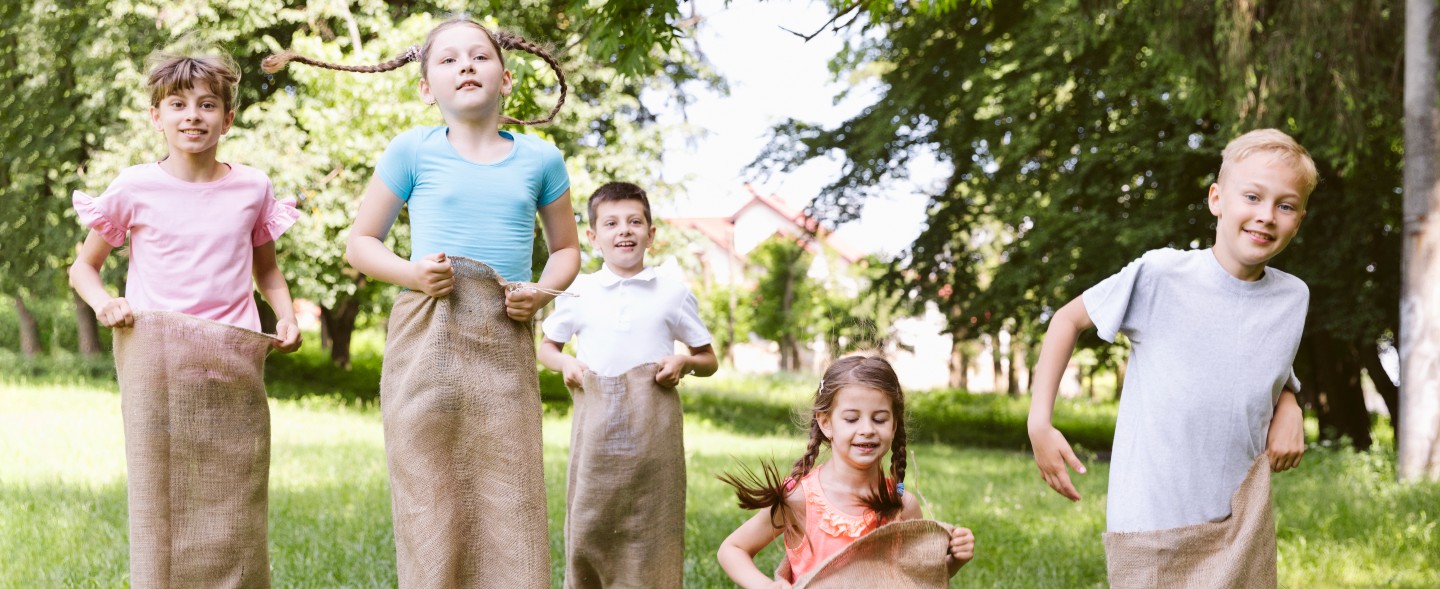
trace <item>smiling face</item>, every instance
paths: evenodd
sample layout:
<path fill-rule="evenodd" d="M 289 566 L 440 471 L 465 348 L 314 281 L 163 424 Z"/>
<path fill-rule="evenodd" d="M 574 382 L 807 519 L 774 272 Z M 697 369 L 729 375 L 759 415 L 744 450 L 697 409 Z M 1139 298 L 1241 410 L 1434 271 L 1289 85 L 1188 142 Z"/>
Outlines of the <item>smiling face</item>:
<path fill-rule="evenodd" d="M 213 156 L 221 136 L 228 132 L 234 119 L 234 112 L 226 110 L 224 102 L 207 84 L 199 83 L 188 89 L 180 89 L 160 99 L 150 110 L 152 122 L 157 129 L 164 133 L 171 155 L 196 156 L 206 154 Z"/>
<path fill-rule="evenodd" d="M 821 430 L 829 441 L 832 449 L 832 459 L 858 470 L 880 469 L 882 460 L 889 452 L 895 437 L 896 425 L 893 401 L 885 392 L 863 385 L 855 384 L 842 387 L 835 394 L 829 413 L 817 413 L 816 420 Z"/>
<path fill-rule="evenodd" d="M 1222 177 L 1210 188 L 1208 199 L 1210 211 L 1218 218 L 1214 252 L 1221 265 L 1234 276 L 1243 280 L 1256 280 L 1260 278 L 1268 261 L 1285 249 L 1297 233 L 1305 216 L 1308 192 L 1303 176 L 1289 160 L 1272 152 L 1260 151 L 1228 165 Z"/>
<path fill-rule="evenodd" d="M 512 76 L 505 68 L 499 50 L 486 32 L 477 26 L 461 22 L 438 30 L 433 36 L 424 57 L 425 72 L 420 83 L 421 96 L 425 102 L 437 104 L 448 120 L 453 116 L 499 115 L 501 99 L 512 91 Z"/>
<path fill-rule="evenodd" d="M 643 202 L 637 199 L 624 199 L 597 203 L 591 227 L 585 232 L 592 246 L 599 249 L 606 265 L 612 272 L 623 277 L 633 276 L 643 270 L 645 252 L 654 238 L 656 228 L 647 221 Z"/>

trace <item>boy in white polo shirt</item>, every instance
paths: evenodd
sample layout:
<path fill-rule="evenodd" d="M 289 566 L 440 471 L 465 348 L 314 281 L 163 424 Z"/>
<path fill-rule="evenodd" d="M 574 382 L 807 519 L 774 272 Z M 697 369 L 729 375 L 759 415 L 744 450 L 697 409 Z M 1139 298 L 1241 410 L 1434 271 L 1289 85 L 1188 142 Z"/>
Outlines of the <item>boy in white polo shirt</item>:
<path fill-rule="evenodd" d="M 645 191 L 631 183 L 612 182 L 599 188 L 589 200 L 587 238 L 605 260 L 600 271 L 579 276 L 568 290 L 578 297 L 559 297 L 553 314 L 543 322 L 544 338 L 537 357 L 546 367 L 561 373 L 574 398 L 566 509 L 566 587 L 682 587 L 684 556 L 685 471 L 680 403 L 674 388 L 684 375 L 711 376 L 718 368 L 710 333 L 700 320 L 696 298 L 685 283 L 659 276 L 655 269 L 645 266 L 644 253 L 656 235 Z M 574 358 L 563 353 L 562 348 L 573 337 L 579 337 Z M 689 354 L 674 354 L 676 340 L 688 346 Z"/>

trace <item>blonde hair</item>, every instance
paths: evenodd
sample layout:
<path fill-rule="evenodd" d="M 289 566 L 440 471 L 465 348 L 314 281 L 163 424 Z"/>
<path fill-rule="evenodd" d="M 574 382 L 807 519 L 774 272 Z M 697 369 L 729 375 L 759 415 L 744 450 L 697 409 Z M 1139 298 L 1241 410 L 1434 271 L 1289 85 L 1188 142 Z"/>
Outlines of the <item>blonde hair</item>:
<path fill-rule="evenodd" d="M 1270 153 L 1291 165 L 1300 176 L 1304 193 L 1300 196 L 1308 197 L 1315 188 L 1319 180 L 1316 166 L 1308 151 L 1289 135 L 1277 129 L 1268 128 L 1254 130 L 1240 135 L 1228 143 L 1222 152 L 1222 163 L 1217 178 L 1217 182 L 1224 178 L 1228 167 L 1252 155 L 1259 153 Z"/>
<path fill-rule="evenodd" d="M 241 78 L 238 65 L 230 56 L 223 53 L 196 57 L 155 52 L 149 59 L 151 66 L 146 86 L 151 91 L 151 106 L 156 107 L 166 97 L 204 85 L 221 99 L 225 112 L 232 112 L 236 109 L 237 88 Z"/>

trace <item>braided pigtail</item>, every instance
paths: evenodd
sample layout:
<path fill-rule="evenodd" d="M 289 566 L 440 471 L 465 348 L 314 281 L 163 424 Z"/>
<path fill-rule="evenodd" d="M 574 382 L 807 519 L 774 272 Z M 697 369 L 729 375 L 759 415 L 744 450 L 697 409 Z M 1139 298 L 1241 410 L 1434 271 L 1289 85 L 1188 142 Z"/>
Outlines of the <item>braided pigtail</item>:
<path fill-rule="evenodd" d="M 376 73 L 394 70 L 404 66 L 411 62 L 420 60 L 421 49 L 417 46 L 410 46 L 405 51 L 388 61 L 373 65 L 361 66 L 338 64 L 331 63 L 304 56 L 288 50 L 267 56 L 262 62 L 261 67 L 267 73 L 275 73 L 283 69 L 291 62 L 296 62 L 311 66 L 334 70 L 361 73 Z"/>
<path fill-rule="evenodd" d="M 548 114 L 540 118 L 529 120 L 520 120 L 502 114 L 500 124 L 539 125 L 551 122 L 559 112 L 566 100 L 568 93 L 568 87 L 563 69 L 557 59 L 545 48 L 524 38 L 514 34 L 503 31 L 497 31 L 493 33 L 496 44 L 503 49 L 518 49 L 539 57 L 548 64 L 557 77 L 560 90 L 559 98 Z"/>
<path fill-rule="evenodd" d="M 789 493 L 812 469 L 821 447 L 827 441 L 815 420 L 811 419 L 809 440 L 806 451 L 794 464 L 788 477 L 782 478 L 778 467 L 771 461 L 762 462 L 762 471 L 759 475 L 742 465 L 740 474 L 724 473 L 718 476 L 719 480 L 735 488 L 739 506 L 748 510 L 769 509 L 772 527 L 785 529 L 791 533 L 803 536 L 804 532 L 798 525 L 798 518 L 790 512 L 786 499 Z"/>

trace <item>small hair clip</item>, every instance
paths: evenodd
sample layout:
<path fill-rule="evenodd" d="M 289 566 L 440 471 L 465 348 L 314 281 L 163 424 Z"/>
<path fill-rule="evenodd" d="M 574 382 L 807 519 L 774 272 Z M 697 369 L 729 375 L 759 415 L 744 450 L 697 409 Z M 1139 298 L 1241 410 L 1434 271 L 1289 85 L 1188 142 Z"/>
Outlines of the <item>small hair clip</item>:
<path fill-rule="evenodd" d="M 896 485 L 896 491 L 899 496 L 904 496 L 905 486 L 903 482 L 898 482 Z"/>
<path fill-rule="evenodd" d="M 555 296 L 580 297 L 576 293 L 542 287 L 536 284 L 523 282 L 509 282 L 504 285 L 506 292 L 513 292 L 517 290 L 532 290 Z"/>

